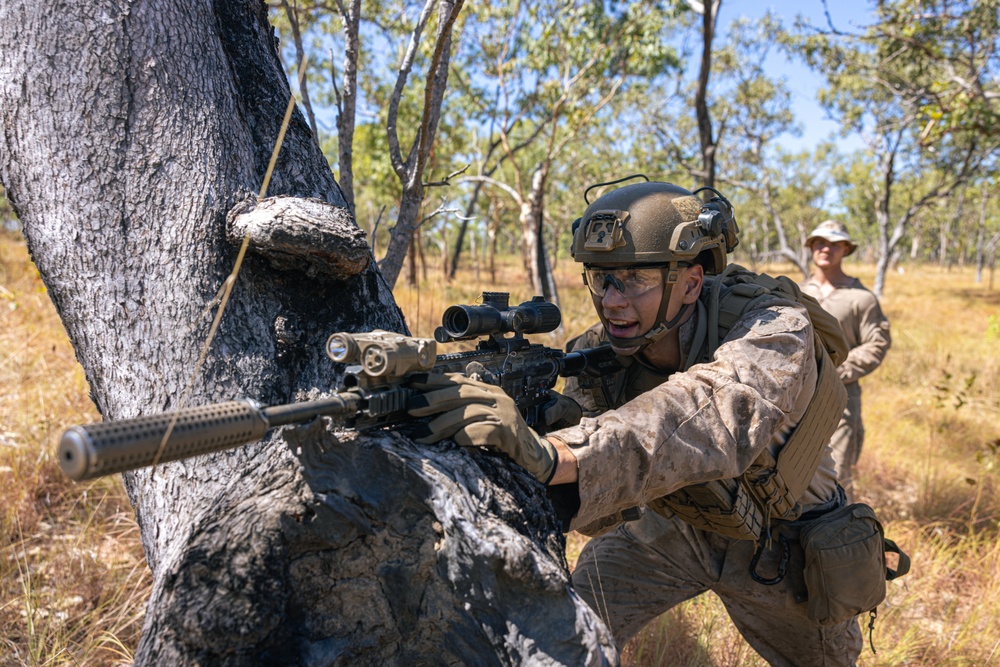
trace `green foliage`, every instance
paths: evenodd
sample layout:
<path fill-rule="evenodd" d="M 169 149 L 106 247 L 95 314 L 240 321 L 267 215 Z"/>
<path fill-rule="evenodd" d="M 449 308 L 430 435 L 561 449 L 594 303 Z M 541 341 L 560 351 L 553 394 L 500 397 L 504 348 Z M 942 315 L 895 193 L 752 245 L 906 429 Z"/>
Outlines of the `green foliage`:
<path fill-rule="evenodd" d="M 1000 313 L 989 316 L 989 318 L 986 333 L 986 339 L 989 341 L 996 341 L 1000 340 Z"/>
<path fill-rule="evenodd" d="M 790 249 L 797 249 L 806 230 L 828 216 L 846 220 L 868 254 L 893 230 L 879 230 L 877 200 L 884 185 L 878 157 L 896 149 L 887 215 L 896 220 L 931 189 L 934 180 L 953 172 L 972 135 L 965 129 L 987 127 L 996 98 L 995 9 L 999 1 L 895 0 L 875 7 L 871 25 L 848 33 L 801 24 L 790 32 L 774 13 L 757 20 L 735 19 L 715 35 L 710 95 L 720 188 L 737 204 L 743 239 L 741 262 L 772 256 L 779 243 L 775 219 L 781 220 Z M 693 187 L 701 161 L 698 129 L 692 108 L 701 18 L 685 3 L 570 0 L 483 0 L 467 3 L 460 14 L 444 107 L 424 181 L 433 183 L 463 169 L 463 176 L 484 173 L 525 196 L 535 167 L 548 165 L 544 200 L 549 247 L 559 257 L 568 256 L 568 226 L 583 210 L 582 191 L 589 185 L 637 172 Z M 395 219 L 400 188 L 388 163 L 384 113 L 395 82 L 396 68 L 421 2 L 394 0 L 363 4 L 358 123 L 354 154 L 356 212 L 363 228 L 371 229 L 380 210 L 384 221 Z M 767 68 L 774 57 L 806 60 L 828 79 L 820 98 L 845 132 L 860 132 L 877 140 L 866 151 L 841 156 L 831 144 L 795 154 L 781 148 L 780 139 L 799 133 L 790 85 Z M 334 76 L 343 74 L 342 20 L 327 3 L 293 2 L 310 64 L 308 82 L 325 154 L 337 169 Z M 482 235 L 489 220 L 500 237 L 518 237 L 519 204 L 500 188 L 483 186 L 470 225 Z M 900 233 L 912 238 L 915 257 L 934 258 L 939 233 L 957 212 L 955 197 L 930 206 Z M 972 258 L 980 218 L 973 205 L 994 181 L 989 177 L 969 184 L 951 251 Z M 427 190 L 423 215 L 438 207 L 464 211 L 474 186 L 454 177 L 447 186 Z M 405 87 L 398 124 L 403 150 L 414 139 L 423 98 L 422 85 Z M 285 7 L 272 0 L 272 20 L 280 31 L 283 59 L 293 72 L 296 52 Z M 979 62 L 980 97 L 962 89 L 954 78 L 968 62 Z M 982 226 L 989 240 L 1000 228 L 1000 204 L 987 197 Z M 423 233 L 452 235 L 459 221 L 453 216 L 447 224 L 425 224 Z M 420 52 L 411 77 L 419 77 L 430 56 Z M 727 3 L 722 12 L 742 10 Z"/>
<path fill-rule="evenodd" d="M 1000 91 L 1000 3 L 996 0 L 899 0 L 880 5 L 877 25 L 873 26 L 873 37 L 881 42 L 883 51 L 897 56 L 905 65 L 892 83 L 913 96 L 922 116 L 927 121 L 921 134 L 924 142 L 934 142 L 949 134 L 973 132 L 996 136 L 1000 131 L 1000 105 L 996 96 Z"/>

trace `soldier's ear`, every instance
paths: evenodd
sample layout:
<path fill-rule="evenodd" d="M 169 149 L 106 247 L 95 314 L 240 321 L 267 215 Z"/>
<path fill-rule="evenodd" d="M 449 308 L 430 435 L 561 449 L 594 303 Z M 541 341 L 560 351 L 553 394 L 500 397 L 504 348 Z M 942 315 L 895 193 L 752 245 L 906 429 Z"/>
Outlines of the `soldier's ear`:
<path fill-rule="evenodd" d="M 684 288 L 684 293 L 683 304 L 695 303 L 700 295 L 704 280 L 704 268 L 699 264 L 694 264 L 682 273 L 682 284 Z"/>

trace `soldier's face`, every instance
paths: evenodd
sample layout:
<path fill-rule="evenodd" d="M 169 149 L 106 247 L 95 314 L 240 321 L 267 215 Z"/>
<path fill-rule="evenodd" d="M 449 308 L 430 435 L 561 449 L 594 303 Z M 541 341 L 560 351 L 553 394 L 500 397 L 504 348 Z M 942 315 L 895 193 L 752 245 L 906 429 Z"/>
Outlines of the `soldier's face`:
<path fill-rule="evenodd" d="M 601 310 L 607 323 L 608 333 L 616 338 L 635 338 L 645 334 L 658 324 L 657 317 L 662 297 L 669 300 L 664 321 L 668 321 L 677 315 L 685 304 L 695 301 L 700 293 L 704 270 L 699 266 L 680 268 L 678 283 L 645 291 L 630 298 L 613 286 L 609 286 L 600 299 L 594 296 L 595 306 Z M 615 346 L 616 352 L 623 355 L 634 354 L 640 347 L 622 349 Z"/>
<path fill-rule="evenodd" d="M 817 238 L 812 241 L 810 248 L 812 253 L 814 263 L 820 268 L 834 268 L 840 266 L 849 249 L 849 245 L 843 241 L 832 242 L 822 238 Z"/>

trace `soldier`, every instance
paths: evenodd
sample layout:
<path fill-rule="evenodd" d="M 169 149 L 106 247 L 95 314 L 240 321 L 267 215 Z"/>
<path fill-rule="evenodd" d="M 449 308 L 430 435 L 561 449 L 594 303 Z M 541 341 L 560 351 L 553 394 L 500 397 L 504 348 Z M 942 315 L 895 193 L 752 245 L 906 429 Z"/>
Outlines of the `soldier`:
<path fill-rule="evenodd" d="M 846 491 L 849 499 L 853 497 L 853 471 L 859 459 L 864 439 L 864 430 L 861 411 L 862 390 L 858 380 L 875 370 L 882 362 L 891 344 L 889 322 L 881 310 L 878 300 L 858 279 L 846 274 L 842 267 L 843 259 L 854 252 L 858 246 L 851 240 L 845 224 L 830 219 L 817 226 L 804 243 L 812 251 L 813 269 L 811 277 L 801 285 L 802 291 L 814 298 L 839 321 L 850 349 L 846 361 L 839 366 L 838 372 L 847 389 L 848 404 L 830 443 L 839 481 Z"/>
<path fill-rule="evenodd" d="M 863 643 L 854 612 L 818 622 L 807 609 L 803 551 L 798 542 L 801 530 L 844 504 L 827 444 L 847 399 L 827 350 L 846 354 L 846 346 L 832 317 L 815 328 L 793 282 L 726 267 L 728 253 L 737 245 L 737 226 L 729 202 L 718 193 L 705 204 L 693 193 L 669 183 L 649 182 L 620 187 L 595 200 L 574 225 L 573 256 L 581 264 L 600 323 L 570 344 L 582 347 L 609 340 L 625 369 L 609 377 L 567 382 L 566 395 L 552 409 L 565 415 L 581 408 L 586 416 L 576 425 L 539 435 L 526 426 L 510 399 L 499 388 L 457 375 L 429 379 L 409 410 L 414 416 L 431 417 L 423 443 L 452 437 L 459 445 L 498 447 L 547 485 L 565 527 L 595 536 L 586 546 L 572 575 L 575 588 L 606 621 L 620 647 L 661 613 L 710 589 L 719 595 L 740 632 L 757 652 L 774 665 L 853 665 Z M 843 572 L 851 578 L 867 565 L 855 557 Z M 883 562 L 871 566 L 884 588 Z M 809 609 L 820 594 L 810 589 Z M 828 316 L 812 302 L 820 320 Z"/>

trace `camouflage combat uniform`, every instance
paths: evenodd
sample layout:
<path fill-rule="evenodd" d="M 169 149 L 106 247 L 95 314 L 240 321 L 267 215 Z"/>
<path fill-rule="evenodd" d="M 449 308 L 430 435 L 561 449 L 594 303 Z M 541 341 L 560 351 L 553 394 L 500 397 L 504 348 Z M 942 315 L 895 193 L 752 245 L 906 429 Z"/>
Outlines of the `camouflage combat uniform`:
<path fill-rule="evenodd" d="M 876 369 L 882 362 L 891 344 L 889 322 L 881 310 L 878 300 L 856 277 L 849 286 L 837 288 L 824 298 L 817 283 L 812 278 L 801 285 L 802 291 L 815 299 L 840 322 L 850 350 L 847 360 L 839 366 L 838 372 L 848 392 L 848 403 L 843 416 L 831 440 L 831 447 L 838 477 L 842 486 L 851 494 L 853 468 L 857 463 L 863 446 L 864 432 L 861 410 L 862 390 L 858 380 Z"/>
<path fill-rule="evenodd" d="M 711 359 L 680 372 L 658 377 L 635 362 L 629 365 L 614 389 L 606 411 L 594 401 L 595 389 L 568 378 L 565 392 L 579 402 L 587 415 L 578 426 L 552 432 L 574 450 L 579 462 L 578 493 L 569 527 L 595 537 L 585 547 L 573 575 L 574 587 L 606 621 L 620 646 L 661 613 L 710 589 L 719 595 L 740 632 L 758 653 L 774 665 L 852 665 L 861 649 L 861 634 L 856 620 L 823 628 L 806 618 L 801 549 L 797 546 L 798 522 L 777 523 L 776 534 L 786 535 L 793 546 L 787 574 L 778 585 L 767 586 L 752 580 L 748 569 L 757 544 L 694 528 L 670 513 L 657 499 L 694 483 L 740 476 L 764 448 L 778 449 L 804 412 L 814 392 L 817 378 L 812 327 L 802 305 L 775 297 L 748 311 L 732 328 Z M 819 513 L 842 502 L 828 450 L 801 501 L 805 510 Z M 705 309 L 701 308 L 680 330 L 682 358 L 686 358 Z M 756 571 L 766 577 L 777 569 L 777 550 L 765 551 Z M 570 344 L 582 348 L 597 343 L 603 331 L 598 325 Z M 638 520 L 626 520 L 636 515 L 635 506 L 647 506 Z"/>

